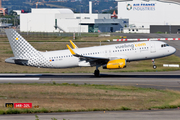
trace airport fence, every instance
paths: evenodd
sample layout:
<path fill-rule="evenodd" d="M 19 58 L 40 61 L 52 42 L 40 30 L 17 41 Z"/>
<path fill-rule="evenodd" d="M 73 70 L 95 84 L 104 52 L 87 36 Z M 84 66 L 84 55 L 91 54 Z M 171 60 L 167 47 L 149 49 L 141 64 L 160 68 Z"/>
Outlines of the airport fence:
<path fill-rule="evenodd" d="M 97 33 L 67 33 L 53 32 L 20 32 L 20 30 L 18 29 L 16 29 L 17 32 L 21 34 L 24 38 L 31 37 L 43 37 L 41 38 L 50 37 L 73 37 L 71 38 L 75 37 L 73 38 L 78 37 L 91 37 L 89 36 L 93 37 L 97 37 L 101 34 Z M 0 31 L 0 37 L 6 37 L 6 35 L 4 29 L 1 28 Z"/>

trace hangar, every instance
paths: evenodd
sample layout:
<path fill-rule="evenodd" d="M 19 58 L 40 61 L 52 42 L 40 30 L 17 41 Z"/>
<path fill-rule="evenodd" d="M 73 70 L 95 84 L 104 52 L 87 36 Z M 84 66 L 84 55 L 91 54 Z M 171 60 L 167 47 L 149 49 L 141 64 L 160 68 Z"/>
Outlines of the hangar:
<path fill-rule="evenodd" d="M 90 4 L 89 13 L 74 13 L 71 9 L 65 8 L 57 9 L 39 8 L 35 8 L 31 9 L 31 13 L 21 14 L 20 15 L 20 31 L 25 32 L 29 31 L 30 32 L 78 32 L 86 32 L 84 33 L 91 32 L 113 32 L 118 31 L 124 27 L 125 26 L 129 26 L 129 22 L 128 19 L 113 19 L 111 18 L 111 14 L 98 14 L 92 13 L 92 4 L 90 1 Z"/>
<path fill-rule="evenodd" d="M 121 19 L 129 19 L 129 28 L 125 28 L 130 32 L 139 32 L 138 31 L 140 28 L 142 31 L 143 27 L 145 30 L 149 29 L 150 29 L 150 25 L 154 25 L 175 26 L 180 24 L 180 20 L 179 22 L 180 17 L 178 14 L 179 11 L 180 13 L 180 2 L 177 1 L 179 0 L 116 0 L 118 3 L 118 18 Z M 147 31 L 149 32 L 151 30 Z M 132 30 L 133 28 L 133 31 Z"/>

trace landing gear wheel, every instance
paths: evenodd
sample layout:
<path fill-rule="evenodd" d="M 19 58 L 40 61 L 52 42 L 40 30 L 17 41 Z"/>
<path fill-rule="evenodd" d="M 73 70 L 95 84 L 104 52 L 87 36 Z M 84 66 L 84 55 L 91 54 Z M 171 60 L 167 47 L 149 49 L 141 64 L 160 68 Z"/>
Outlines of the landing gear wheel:
<path fill-rule="evenodd" d="M 156 69 L 158 67 L 155 65 L 153 65 L 153 68 Z"/>
<path fill-rule="evenodd" d="M 155 68 L 156 70 L 157 66 L 156 67 L 155 62 L 153 58 L 152 60 L 154 70 Z"/>
<path fill-rule="evenodd" d="M 100 71 L 99 70 L 95 70 L 94 73 L 95 76 L 98 77 L 99 77 Z"/>

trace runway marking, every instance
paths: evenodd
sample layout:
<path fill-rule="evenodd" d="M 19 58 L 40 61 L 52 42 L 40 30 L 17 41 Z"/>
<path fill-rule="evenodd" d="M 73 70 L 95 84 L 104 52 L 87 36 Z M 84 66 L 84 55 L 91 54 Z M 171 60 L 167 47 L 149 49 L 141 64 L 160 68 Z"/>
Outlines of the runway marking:
<path fill-rule="evenodd" d="M 42 76 L 42 74 L 0 74 L 0 76 Z"/>
<path fill-rule="evenodd" d="M 135 80 L 98 80 L 96 79 L 92 80 L 94 79 L 88 80 L 61 80 L 63 79 L 67 79 L 65 78 L 48 78 L 50 79 L 46 78 L 40 78 L 41 81 L 46 81 L 50 80 L 53 81 L 51 80 L 57 81 L 64 82 L 62 81 L 67 82 L 65 81 L 70 82 L 79 82 L 77 81 L 81 82 L 85 81 L 83 82 L 90 82 L 88 81 L 92 82 L 90 81 L 97 82 L 119 82 L 123 83 L 127 81 L 133 81 L 130 83 L 135 84 L 138 82 Z M 144 80 L 138 80 L 142 82 L 142 81 L 146 81 Z M 175 80 L 171 80 L 171 81 L 175 81 L 176 80 L 177 82 L 176 78 Z M 160 80 L 163 81 L 169 81 L 167 80 Z"/>
<path fill-rule="evenodd" d="M 29 80 L 39 80 L 39 78 L 0 78 L 0 80 L 26 80 L 24 81 Z"/>

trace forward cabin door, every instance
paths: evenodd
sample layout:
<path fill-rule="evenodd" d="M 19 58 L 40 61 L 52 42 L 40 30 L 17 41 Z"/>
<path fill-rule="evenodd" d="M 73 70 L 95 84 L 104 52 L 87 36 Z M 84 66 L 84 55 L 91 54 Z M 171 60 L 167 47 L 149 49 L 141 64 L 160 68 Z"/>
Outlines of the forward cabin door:
<path fill-rule="evenodd" d="M 155 53 L 156 52 L 155 43 L 151 43 L 150 49 L 151 53 Z"/>

